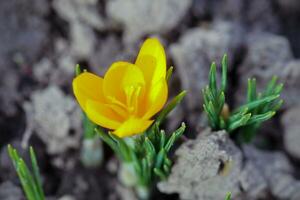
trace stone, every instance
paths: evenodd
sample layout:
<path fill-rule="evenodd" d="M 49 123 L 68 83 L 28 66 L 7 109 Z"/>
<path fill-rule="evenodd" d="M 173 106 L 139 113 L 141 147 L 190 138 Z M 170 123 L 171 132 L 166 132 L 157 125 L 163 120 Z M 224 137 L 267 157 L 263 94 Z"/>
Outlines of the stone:
<path fill-rule="evenodd" d="M 0 65 L 7 65 L 7 62 L 12 62 L 15 54 L 20 54 L 24 57 L 26 62 L 31 62 L 35 60 L 41 52 L 49 40 L 48 32 L 49 28 L 44 18 L 47 14 L 49 9 L 49 5 L 48 1 L 44 0 L 37 1 L 37 0 L 22 1 L 16 0 L 9 1 L 0 1 L 0 44 L 1 42 L 0 51 Z"/>
<path fill-rule="evenodd" d="M 71 50 L 72 54 L 80 59 L 86 58 L 90 56 L 92 54 L 96 44 L 96 38 L 95 33 L 94 33 L 92 28 L 82 23 L 78 22 L 74 23 L 73 22 L 70 26 L 71 46 Z"/>
<path fill-rule="evenodd" d="M 246 93 L 247 89 L 247 82 L 248 78 L 256 78 L 258 91 L 262 91 L 266 87 L 267 83 L 271 80 L 273 76 L 278 76 L 281 83 L 287 84 L 287 88 L 284 88 L 282 93 L 283 97 L 289 97 L 284 99 L 285 103 L 284 104 L 285 106 L 289 106 L 297 102 L 299 91 L 295 88 L 299 87 L 299 82 L 298 78 L 300 69 L 299 62 L 291 62 L 293 58 L 290 46 L 288 40 L 284 37 L 268 33 L 254 32 L 256 33 L 250 33 L 248 37 L 247 44 L 248 48 L 243 62 L 239 68 L 239 85 L 238 89 L 236 93 L 238 102 L 242 102 L 245 98 Z"/>
<path fill-rule="evenodd" d="M 132 61 L 133 57 L 129 51 L 125 51 L 122 47 L 122 43 L 121 39 L 113 35 L 108 36 L 108 37 L 98 40 L 97 44 L 99 44 L 93 52 L 90 57 L 89 62 L 91 69 L 91 71 L 100 75 L 103 76 L 112 63 L 119 60 Z"/>
<path fill-rule="evenodd" d="M 17 103 L 22 99 L 22 95 L 20 91 L 18 91 L 19 87 L 21 73 L 19 73 L 21 70 L 17 69 L 16 65 L 20 66 L 21 69 L 24 66 L 34 62 L 41 53 L 49 41 L 49 27 L 44 18 L 47 14 L 49 10 L 49 3 L 45 0 L 31 0 L 27 1 L 12 0 L 8 1 L 1 1 L 0 4 L 0 69 L 1 76 L 0 85 L 0 100 L 1 104 L 0 111 L 6 116 L 11 117 L 18 112 Z"/>
<path fill-rule="evenodd" d="M 150 1 L 128 0 L 113 0 L 107 2 L 107 6 L 106 8 L 107 14 L 111 19 L 124 26 L 125 30 L 124 42 L 127 44 L 133 43 L 139 39 L 143 36 L 150 33 L 165 33 L 169 31 L 175 27 L 183 18 L 191 5 L 192 0 L 154 0 Z"/>
<path fill-rule="evenodd" d="M 294 157 L 295 158 L 300 159 L 300 136 L 299 132 L 300 128 L 300 105 L 299 105 L 285 111 L 281 119 L 281 123 L 283 127 L 284 131 L 283 137 L 284 141 L 284 146 L 288 153 Z"/>
<path fill-rule="evenodd" d="M 95 0 L 54 0 L 52 4 L 56 12 L 57 12 L 60 17 L 67 21 L 71 24 L 80 22 L 98 30 L 104 30 L 106 26 L 105 24 L 105 20 L 103 18 L 100 14 L 97 7 L 97 1 Z"/>
<path fill-rule="evenodd" d="M 245 145 L 243 148 L 244 155 L 246 160 L 253 163 L 253 164 L 260 172 L 262 177 L 267 181 L 268 187 L 271 193 L 275 198 L 285 200 L 283 199 L 287 199 L 296 200 L 300 198 L 300 181 L 295 179 L 293 175 L 293 168 L 286 155 L 281 152 L 270 152 L 256 149 L 252 146 Z"/>
<path fill-rule="evenodd" d="M 75 67 L 77 63 L 74 55 L 73 57 L 70 47 L 65 39 L 60 38 L 56 38 L 54 45 L 54 52 L 46 55 L 39 60 L 33 67 L 33 74 L 35 79 L 40 83 L 46 85 L 50 83 L 61 86 L 69 85 L 71 80 L 74 76 Z M 79 47 L 74 47 L 77 49 Z"/>
<path fill-rule="evenodd" d="M 298 13 L 300 9 L 300 2 L 296 0 L 276 0 L 276 4 L 277 3 L 279 8 L 283 13 L 291 15 L 292 14 L 298 15 L 300 13 Z"/>
<path fill-rule="evenodd" d="M 33 129 L 36 134 L 40 137 L 42 141 L 46 144 L 48 153 L 53 154 L 57 154 L 65 152 L 68 148 L 78 148 L 79 146 L 81 134 L 81 111 L 74 99 L 69 96 L 64 95 L 62 91 L 56 86 L 50 85 L 45 89 L 40 91 L 36 91 L 32 93 L 31 98 L 31 102 L 25 102 L 24 105 L 27 109 L 26 115 L 32 114 L 34 116 L 32 118 L 34 126 Z"/>
<path fill-rule="evenodd" d="M 10 117 L 16 114 L 18 110 L 17 106 L 17 102 L 19 102 L 22 98 L 19 91 L 18 92 L 18 88 L 20 81 L 17 75 L 19 75 L 15 69 L 11 68 L 6 69 L 6 66 L 1 66 L 1 63 L 0 65 L 0 72 L 1 76 L 0 83 L 0 103 L 1 101 L 0 111 L 5 115 L 9 117 Z"/>
<path fill-rule="evenodd" d="M 292 60 L 286 63 L 283 67 L 283 68 L 278 75 L 279 77 L 279 81 L 281 81 L 284 85 L 283 90 L 281 96 L 283 100 L 284 98 L 284 106 L 286 107 L 290 107 L 295 106 L 299 104 L 300 92 L 299 87 L 300 89 L 300 60 L 298 59 L 296 60 Z"/>
<path fill-rule="evenodd" d="M 272 0 L 267 0 L 263 1 L 259 0 L 253 0 L 249 1 L 243 1 L 246 2 L 243 9 L 243 13 L 245 12 L 244 16 L 245 16 L 244 20 L 247 26 L 249 26 L 252 31 L 266 31 L 274 33 L 278 33 L 280 29 L 280 23 L 274 4 Z"/>
<path fill-rule="evenodd" d="M 194 140 L 187 141 L 176 151 L 175 155 L 177 159 L 172 168 L 171 173 L 167 180 L 168 181 L 158 183 L 158 187 L 161 192 L 168 193 L 179 193 L 180 199 L 185 200 L 189 200 L 204 199 L 208 200 L 223 199 L 228 191 L 232 192 L 233 198 L 242 192 L 239 186 L 239 175 L 242 169 L 242 154 L 238 147 L 228 138 L 228 134 L 225 131 L 213 132 L 206 130 Z"/>
<path fill-rule="evenodd" d="M 185 34 L 180 38 L 178 42 L 171 45 L 169 49 L 171 55 L 174 60 L 174 65 L 177 70 L 183 88 L 189 91 L 187 95 L 187 105 L 190 110 L 202 108 L 201 93 L 202 89 L 208 84 L 208 76 L 211 63 L 215 60 L 219 65 L 223 55 L 227 53 L 229 57 L 229 67 L 233 67 L 231 62 L 236 51 L 242 43 L 242 34 L 243 30 L 238 25 L 227 22 L 220 21 L 213 24 L 212 27 L 205 28 L 200 27 L 191 29 L 185 32 Z M 218 70 L 220 73 L 220 66 Z"/>
<path fill-rule="evenodd" d="M 214 20 L 224 19 L 241 23 L 245 24 L 249 30 L 258 30 L 263 31 L 278 32 L 280 23 L 275 9 L 272 0 L 267 0 L 263 1 L 257 0 L 246 1 L 240 0 L 225 0 L 221 1 L 217 0 L 209 0 L 211 1 L 203 0 L 194 0 L 192 7 L 192 12 L 194 16 L 200 19 L 204 19 L 211 18 Z"/>
<path fill-rule="evenodd" d="M 22 190 L 11 182 L 9 181 L 7 181 L 0 184 L 0 199 L 7 200 L 22 200 L 26 197 L 23 196 Z"/>
<path fill-rule="evenodd" d="M 243 170 L 239 176 L 240 185 L 243 190 L 246 191 L 246 196 L 249 198 L 254 199 L 258 199 L 258 198 L 262 199 L 266 199 L 267 196 L 268 184 L 264 177 L 263 176 L 262 172 L 254 165 L 252 161 L 246 161 L 244 164 Z"/>

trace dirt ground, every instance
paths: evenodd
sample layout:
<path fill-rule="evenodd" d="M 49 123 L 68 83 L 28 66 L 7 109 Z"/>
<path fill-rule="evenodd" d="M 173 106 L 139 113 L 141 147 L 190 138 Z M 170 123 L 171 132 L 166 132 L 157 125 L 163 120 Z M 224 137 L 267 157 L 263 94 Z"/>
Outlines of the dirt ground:
<path fill-rule="evenodd" d="M 104 156 L 100 166 L 92 168 L 84 166 L 79 158 L 82 148 L 82 132 L 81 111 L 72 93 L 72 81 L 76 64 L 102 76 L 111 63 L 118 60 L 134 61 L 140 45 L 145 38 L 151 36 L 158 37 L 165 46 L 169 66 L 174 66 L 175 71 L 170 84 L 170 97 L 184 89 L 188 90 L 188 94 L 183 103 L 168 119 L 163 128 L 173 130 L 183 121 L 187 123 L 186 139 L 194 139 L 206 129 L 206 122 L 202 107 L 201 90 L 207 83 L 209 67 L 212 61 L 219 62 L 225 52 L 229 58 L 229 88 L 227 98 L 231 108 L 244 101 L 248 77 L 256 77 L 258 89 L 262 90 L 274 74 L 286 85 L 281 96 L 285 102 L 280 112 L 260 129 L 257 137 L 250 147 L 238 147 L 241 157 L 241 171 L 250 176 L 255 172 L 245 170 L 248 166 L 247 158 L 270 158 L 269 162 L 261 165 L 275 165 L 275 160 L 280 160 L 276 169 L 266 168 L 266 171 L 273 171 L 263 181 L 254 179 L 254 183 L 261 183 L 261 189 L 243 186 L 243 180 L 234 185 L 236 199 L 300 199 L 300 113 L 300 2 L 296 0 L 155 0 L 148 1 L 128 0 L 2 0 L 0 4 L 0 138 L 0 200 L 19 200 L 24 199 L 18 179 L 6 151 L 7 144 L 11 144 L 20 151 L 22 156 L 28 159 L 28 152 L 24 147 L 33 146 L 36 150 L 42 176 L 44 188 L 47 198 L 63 200 L 113 200 L 117 199 L 132 200 L 132 192 L 121 185 L 117 178 L 117 162 L 108 146 L 103 144 L 98 147 Z M 182 190 L 171 187 L 167 184 L 154 189 L 151 199 L 197 199 L 196 197 L 186 196 Z M 213 188 L 225 183 L 221 182 L 208 182 Z M 218 199 L 212 196 L 203 199 Z M 178 163 L 182 163 L 179 155 Z M 270 179 L 270 175 L 278 179 Z M 274 182 L 281 183 L 274 186 Z"/>

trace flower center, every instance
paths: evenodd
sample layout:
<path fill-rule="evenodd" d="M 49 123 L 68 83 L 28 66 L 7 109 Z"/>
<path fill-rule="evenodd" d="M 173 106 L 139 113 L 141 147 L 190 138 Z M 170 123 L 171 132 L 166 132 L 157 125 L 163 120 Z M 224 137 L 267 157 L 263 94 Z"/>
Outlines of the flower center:
<path fill-rule="evenodd" d="M 128 116 L 135 116 L 138 112 L 139 106 L 139 97 L 141 96 L 142 92 L 142 85 L 138 84 L 134 85 L 129 85 L 124 88 L 125 97 L 125 102 L 123 102 L 119 100 L 114 97 L 109 96 L 108 98 L 110 102 L 111 103 L 109 105 L 111 109 L 119 115 L 124 118 L 128 118 Z"/>

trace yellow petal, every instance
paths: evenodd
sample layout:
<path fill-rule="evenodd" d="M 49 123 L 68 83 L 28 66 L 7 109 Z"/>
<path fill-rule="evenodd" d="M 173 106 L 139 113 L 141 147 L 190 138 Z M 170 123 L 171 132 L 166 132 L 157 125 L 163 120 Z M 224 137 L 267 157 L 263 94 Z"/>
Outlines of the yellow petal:
<path fill-rule="evenodd" d="M 153 122 L 153 120 L 147 120 L 135 118 L 129 118 L 128 120 L 123 123 L 120 127 L 113 132 L 113 134 L 114 134 L 121 138 L 130 136 L 144 132 Z"/>
<path fill-rule="evenodd" d="M 72 86 L 73 84 L 73 91 L 75 96 L 81 107 L 85 112 L 86 110 L 86 103 L 88 99 L 101 102 L 105 102 L 105 98 L 104 98 L 102 90 L 103 80 L 102 78 L 88 72 L 84 72 L 76 77 L 73 81 Z"/>
<path fill-rule="evenodd" d="M 86 113 L 89 119 L 96 124 L 106 128 L 115 130 L 116 129 L 121 126 L 122 118 L 115 113 L 109 106 L 102 103 L 96 102 L 97 101 L 88 100 L 86 104 Z"/>
<path fill-rule="evenodd" d="M 168 88 L 166 80 L 163 78 L 161 78 L 157 83 L 152 86 L 148 92 L 147 98 L 146 101 L 145 113 L 143 117 L 143 119 L 149 119 L 158 112 L 162 109 L 165 104 L 167 100 L 168 94 Z"/>
<path fill-rule="evenodd" d="M 104 95 L 111 98 L 112 97 L 119 101 L 123 103 L 126 102 L 126 98 L 125 89 L 128 86 L 143 86 L 145 83 L 144 77 L 142 72 L 136 65 L 126 62 L 116 62 L 112 64 L 112 65 L 106 73 L 104 77 L 103 86 Z"/>
<path fill-rule="evenodd" d="M 162 45 L 157 38 L 148 38 L 143 44 L 137 57 L 135 64 L 140 67 L 144 75 L 145 79 L 148 84 L 149 85 L 155 83 L 161 79 L 166 77 L 166 57 L 164 49 Z"/>

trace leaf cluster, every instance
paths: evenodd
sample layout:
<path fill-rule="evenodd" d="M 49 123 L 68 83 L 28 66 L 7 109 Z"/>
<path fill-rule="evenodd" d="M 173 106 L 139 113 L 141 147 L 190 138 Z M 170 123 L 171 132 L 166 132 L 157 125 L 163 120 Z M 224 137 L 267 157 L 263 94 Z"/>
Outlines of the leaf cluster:
<path fill-rule="evenodd" d="M 230 112 L 225 98 L 226 97 L 227 77 L 227 67 L 228 63 L 226 54 L 222 59 L 222 70 L 221 85 L 219 88 L 217 82 L 216 64 L 213 62 L 210 69 L 209 76 L 209 84 L 202 90 L 204 102 L 203 107 L 208 117 L 209 122 L 212 129 L 217 130 L 225 129 L 230 133 L 238 129 L 243 133 L 239 137 L 245 142 L 250 142 L 254 137 L 257 130 L 263 122 L 273 117 L 278 109 L 279 109 L 284 101 L 279 98 L 284 84 L 277 84 L 277 77 L 273 77 L 269 82 L 265 90 L 261 93 L 257 93 L 256 83 L 256 79 L 252 78 L 248 80 L 247 95 L 247 100 L 245 104 Z"/>
<path fill-rule="evenodd" d="M 24 161 L 19 155 L 19 154 L 16 149 L 15 149 L 10 145 L 8 145 L 8 152 L 18 176 L 27 199 L 30 200 L 44 200 L 45 198 L 41 182 L 41 178 L 37 161 L 35 153 L 32 147 L 30 147 L 30 152 L 31 166 L 32 170 L 28 167 Z"/>

